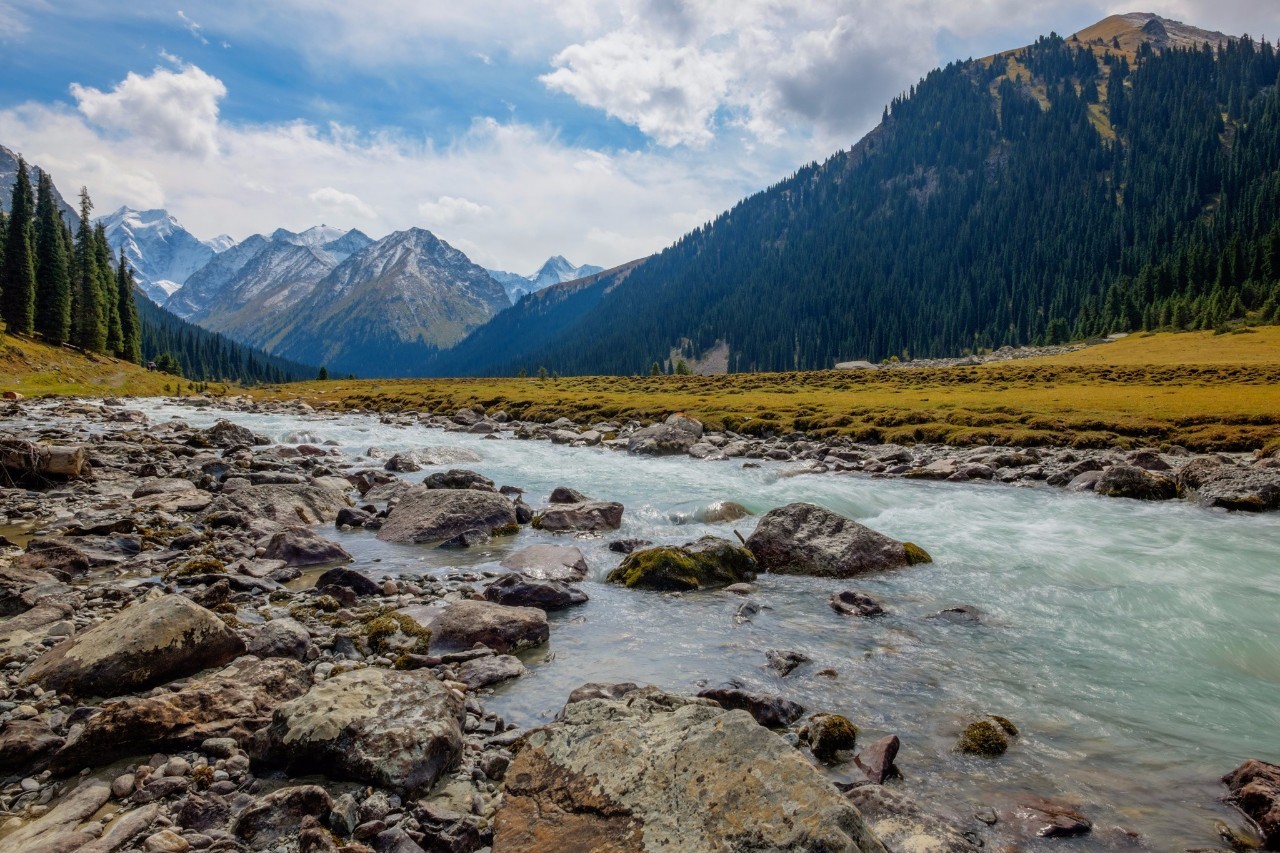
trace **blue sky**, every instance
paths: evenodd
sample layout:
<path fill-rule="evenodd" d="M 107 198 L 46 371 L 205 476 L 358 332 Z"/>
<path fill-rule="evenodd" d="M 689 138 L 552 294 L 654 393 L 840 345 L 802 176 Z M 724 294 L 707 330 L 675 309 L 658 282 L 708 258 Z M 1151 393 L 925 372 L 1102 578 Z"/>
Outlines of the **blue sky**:
<path fill-rule="evenodd" d="M 375 237 L 410 226 L 428 227 L 485 265 L 530 272 L 549 254 L 562 253 L 577 263 L 615 264 L 655 250 L 802 164 L 851 145 L 876 122 L 885 103 L 937 64 L 1024 44 L 1053 29 L 1066 34 L 1128 7 L 1103 0 L 972 0 L 811 0 L 802 4 L 769 0 L 519 0 L 472 0 L 465 2 L 306 0 L 102 3 L 83 0 L 0 0 L 0 141 L 48 169 L 66 193 L 87 184 L 102 213 L 121 205 L 167 208 L 200 237 L 303 228 L 319 223 L 360 228 Z M 1154 0 L 1143 8 L 1207 28 L 1269 35 L 1280 30 L 1280 4 L 1269 0 Z"/>

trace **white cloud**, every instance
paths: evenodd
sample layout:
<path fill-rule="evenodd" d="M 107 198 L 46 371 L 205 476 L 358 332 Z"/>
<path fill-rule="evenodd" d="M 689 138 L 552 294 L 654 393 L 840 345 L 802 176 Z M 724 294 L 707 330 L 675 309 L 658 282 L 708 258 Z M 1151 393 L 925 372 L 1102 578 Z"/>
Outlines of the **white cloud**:
<path fill-rule="evenodd" d="M 469 199 L 443 195 L 433 202 L 424 202 L 418 205 L 417 212 L 424 220 L 428 227 L 453 224 L 485 217 L 493 213 L 493 209 Z"/>
<path fill-rule="evenodd" d="M 193 20 L 186 15 L 184 11 L 178 10 L 177 15 L 194 38 L 204 45 L 208 45 L 209 41 L 202 33 L 202 25 Z"/>
<path fill-rule="evenodd" d="M 323 212 L 349 218 L 353 217 L 368 220 L 375 220 L 377 216 L 375 210 L 354 194 L 342 191 L 330 186 L 326 186 L 315 190 L 308 194 L 308 199 L 319 209 Z"/>
<path fill-rule="evenodd" d="M 89 121 L 109 131 L 128 135 L 161 151 L 187 154 L 199 157 L 210 157 L 218 151 L 218 103 L 227 93 L 221 81 L 193 65 L 185 65 L 176 70 L 158 67 L 147 77 L 131 72 L 109 92 L 72 83 L 70 90 L 80 111 Z"/>

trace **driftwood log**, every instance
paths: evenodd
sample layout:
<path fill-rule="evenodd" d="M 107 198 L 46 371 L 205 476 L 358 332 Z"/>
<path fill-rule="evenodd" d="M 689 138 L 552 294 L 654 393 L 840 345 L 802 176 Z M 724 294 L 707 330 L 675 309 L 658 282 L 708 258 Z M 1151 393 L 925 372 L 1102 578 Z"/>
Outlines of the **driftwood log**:
<path fill-rule="evenodd" d="M 40 444 L 23 439 L 9 438 L 0 438 L 0 466 L 11 480 L 50 479 L 78 479 L 88 475 L 90 469 L 86 448 L 78 446 L 61 446 Z"/>

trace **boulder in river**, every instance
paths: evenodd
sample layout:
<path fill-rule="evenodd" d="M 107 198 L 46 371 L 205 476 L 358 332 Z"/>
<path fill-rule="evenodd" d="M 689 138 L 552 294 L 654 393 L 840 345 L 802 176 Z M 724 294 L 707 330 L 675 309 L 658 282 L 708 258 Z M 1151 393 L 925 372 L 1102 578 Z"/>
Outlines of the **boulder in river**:
<path fill-rule="evenodd" d="M 71 737 L 55 757 L 55 767 L 67 771 L 103 764 L 134 753 L 150 753 L 160 749 L 195 748 L 207 739 L 228 737 L 242 743 L 270 721 L 276 707 L 305 693 L 312 683 L 308 671 L 297 661 L 278 657 L 264 660 L 245 656 L 212 675 L 193 682 L 179 690 L 143 697 L 128 697 L 105 705 L 100 713 L 88 719 L 83 726 L 73 728 Z"/>
<path fill-rule="evenodd" d="M 363 573 L 345 567 L 335 567 L 326 571 L 317 578 L 315 588 L 320 589 L 327 587 L 342 587 L 350 590 L 357 596 L 373 596 L 382 594 L 382 586 Z"/>
<path fill-rule="evenodd" d="M 407 608 L 401 612 L 432 631 L 432 648 L 443 651 L 469 649 L 479 643 L 501 654 L 544 645 L 549 637 L 549 628 L 545 611 L 534 607 L 513 607 L 486 601 L 462 600 L 442 609 L 419 607 Z"/>
<path fill-rule="evenodd" d="M 335 562 L 350 562 L 353 558 L 340 544 L 326 539 L 307 527 L 293 526 L 272 536 L 265 549 L 264 559 L 283 560 L 287 566 L 303 567 Z"/>
<path fill-rule="evenodd" d="M 804 713 L 803 706 L 779 696 L 767 694 L 755 694 L 733 687 L 705 689 L 697 694 L 700 698 L 709 699 L 729 710 L 742 710 L 748 712 L 760 725 L 770 728 L 783 728 L 798 720 Z"/>
<path fill-rule="evenodd" d="M 1263 836 L 1263 850 L 1280 850 L 1280 765 L 1271 764 L 1255 759 L 1249 759 L 1222 779 L 1229 789 L 1228 799 L 1257 825 Z"/>
<path fill-rule="evenodd" d="M 532 523 L 533 528 L 552 532 L 594 532 L 619 529 L 624 509 L 623 504 L 616 502 L 592 501 L 592 502 L 569 504 L 554 504 L 544 511 L 533 516 Z"/>
<path fill-rule="evenodd" d="M 991 716 L 970 723 L 961 734 L 956 746 L 957 750 L 963 753 L 988 758 L 994 758 L 1004 754 L 1009 749 L 1010 737 L 1018 735 L 1018 729 L 1005 717 Z"/>
<path fill-rule="evenodd" d="M 950 817 L 933 813 L 921 804 L 898 791 L 880 784 L 868 784 L 852 788 L 846 795 L 849 801 L 859 809 L 867 824 L 891 849 L 898 851 L 918 850 L 930 853 L 981 853 L 982 847 L 962 824 Z"/>
<path fill-rule="evenodd" d="M 423 480 L 423 485 L 429 489 L 472 489 L 480 491 L 496 492 L 497 490 L 493 481 L 473 471 L 462 469 L 451 469 L 447 471 L 432 473 Z"/>
<path fill-rule="evenodd" d="M 244 642 L 215 614 L 176 594 L 136 603 L 107 621 L 59 645 L 44 654 L 23 673 L 23 681 L 78 696 L 113 696 L 146 688 L 214 666 L 225 664 L 244 652 Z"/>
<path fill-rule="evenodd" d="M 39 719 L 10 719 L 0 727 L 0 773 L 8 774 L 24 770 L 39 757 L 62 746 L 65 740 L 52 731 L 46 721 Z"/>
<path fill-rule="evenodd" d="M 897 541 L 827 509 L 809 503 L 794 503 L 770 511 L 763 517 L 746 543 L 763 570 L 776 573 L 848 578 L 872 572 L 931 562 L 929 554 L 913 543 Z"/>
<path fill-rule="evenodd" d="M 423 794 L 458 761 L 462 751 L 463 700 L 426 669 L 404 671 L 379 668 L 345 671 L 315 685 L 307 693 L 277 708 L 270 725 L 255 735 L 253 754 L 269 763 L 282 765 L 293 775 L 317 771 L 335 779 L 347 779 L 396 789 L 414 797 Z"/>
<path fill-rule="evenodd" d="M 701 850 L 749 848 L 776 851 L 840 850 L 867 853 L 884 853 L 884 848 L 865 825 L 860 814 L 792 748 L 743 713 L 664 694 L 651 688 L 618 700 L 590 699 L 565 706 L 561 721 L 529 733 L 506 774 L 504 805 L 495 817 L 494 850 L 555 851 L 570 849 L 605 849 L 638 853 L 646 849 Z"/>
<path fill-rule="evenodd" d="M 529 578 L 519 574 L 513 573 L 498 578 L 484 588 L 484 596 L 486 600 L 509 606 L 535 607 L 550 611 L 584 603 L 588 600 L 587 594 L 580 589 L 559 581 Z"/>
<path fill-rule="evenodd" d="M 1187 463 L 1178 473 L 1178 480 L 1184 489 L 1204 505 L 1236 511 L 1259 512 L 1280 509 L 1280 470 L 1273 468 L 1245 467 L 1211 457 L 1203 457 Z"/>
<path fill-rule="evenodd" d="M 580 549 L 575 546 L 546 544 L 536 544 L 528 546 L 510 554 L 500 562 L 503 567 L 533 579 L 555 580 L 570 583 L 585 579 L 589 571 L 588 565 Z"/>
<path fill-rule="evenodd" d="M 563 504 L 586 503 L 592 500 L 589 496 L 569 487 L 560 486 L 553 489 L 548 499 L 548 503 L 553 504 Z"/>
<path fill-rule="evenodd" d="M 820 762 L 829 763 L 836 761 L 841 752 L 854 749 L 859 729 L 844 716 L 838 714 L 820 713 L 812 716 L 802 732 L 803 737 L 808 743 L 812 753 Z"/>
<path fill-rule="evenodd" d="M 875 784 L 881 784 L 885 781 L 900 775 L 894 762 L 900 748 L 900 739 L 895 735 L 888 735 L 865 748 L 854 757 L 855 764 L 866 774 L 869 781 Z"/>
<path fill-rule="evenodd" d="M 483 530 L 491 535 L 512 532 L 518 528 L 514 504 L 507 498 L 497 493 L 465 489 L 417 489 L 407 493 L 391 511 L 377 536 L 381 540 L 404 544 L 418 544 L 444 541 L 472 529 Z"/>
<path fill-rule="evenodd" d="M 1120 497 L 1154 501 L 1159 500 L 1171 500 L 1178 496 L 1177 484 L 1168 476 L 1132 465 L 1117 464 L 1106 468 L 1095 482 L 1093 492 L 1108 497 Z"/>
<path fill-rule="evenodd" d="M 756 560 L 750 551 L 722 538 L 707 536 L 683 546 L 663 546 L 632 552 L 605 578 L 608 582 L 633 588 L 666 591 L 685 591 L 727 586 L 739 582 L 754 580 L 757 567 Z"/>
<path fill-rule="evenodd" d="M 627 449 L 630 454 L 660 456 L 687 453 L 691 447 L 699 441 L 703 434 L 703 425 L 696 420 L 680 414 L 669 416 L 664 423 L 650 426 L 636 431 L 628 438 Z"/>
<path fill-rule="evenodd" d="M 252 518 L 263 518 L 285 525 L 333 523 L 341 509 L 351 506 L 351 501 L 346 495 L 328 488 L 306 484 L 269 484 L 245 486 L 219 497 L 211 507 L 211 511 L 240 511 Z"/>
<path fill-rule="evenodd" d="M 885 611 L 882 605 L 869 595 L 855 590 L 843 590 L 832 595 L 829 601 L 830 607 L 840 614 L 845 615 L 865 618 L 883 615 Z"/>

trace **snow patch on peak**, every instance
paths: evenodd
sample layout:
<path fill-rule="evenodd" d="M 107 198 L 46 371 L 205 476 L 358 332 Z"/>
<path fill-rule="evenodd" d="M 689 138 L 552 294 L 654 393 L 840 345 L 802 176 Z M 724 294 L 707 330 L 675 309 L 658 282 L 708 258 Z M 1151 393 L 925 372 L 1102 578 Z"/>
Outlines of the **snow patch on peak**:
<path fill-rule="evenodd" d="M 171 215 L 163 209 L 139 210 L 122 207 L 101 219 L 113 254 L 123 252 L 128 263 L 135 270 L 135 279 L 140 289 L 157 304 L 163 303 L 179 289 L 193 273 L 205 266 L 215 255 L 214 249 L 191 234 Z"/>
<path fill-rule="evenodd" d="M 562 255 L 557 254 L 550 257 L 535 273 L 526 276 L 499 270 L 487 270 L 490 276 L 502 285 L 513 305 L 526 295 L 557 284 L 586 277 L 603 271 L 602 267 L 589 264 L 575 266 Z"/>

